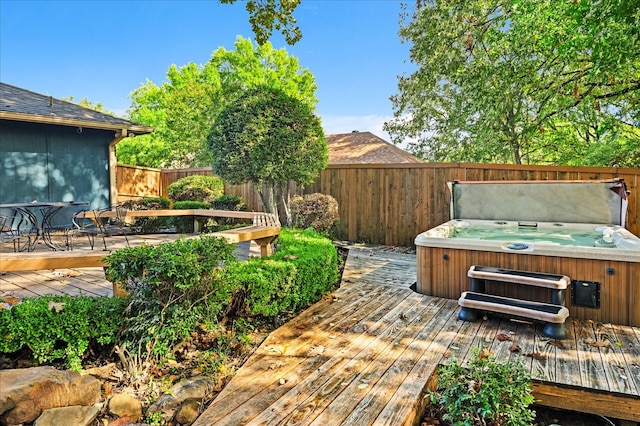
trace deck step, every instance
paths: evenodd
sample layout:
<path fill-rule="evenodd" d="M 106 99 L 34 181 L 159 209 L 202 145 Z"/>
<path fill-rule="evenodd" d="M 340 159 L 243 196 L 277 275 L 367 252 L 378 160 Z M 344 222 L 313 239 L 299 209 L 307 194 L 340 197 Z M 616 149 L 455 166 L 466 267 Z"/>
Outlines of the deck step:
<path fill-rule="evenodd" d="M 571 283 L 571 279 L 565 275 L 515 270 L 494 267 L 473 265 L 468 272 L 468 277 L 473 279 L 488 280 L 521 284 L 560 290 L 564 290 Z"/>
<path fill-rule="evenodd" d="M 563 306 L 538 302 L 524 300 L 473 292 L 463 292 L 458 301 L 459 305 L 464 308 L 489 311 L 533 319 L 550 323 L 560 324 L 564 323 L 569 314 L 569 310 Z"/>

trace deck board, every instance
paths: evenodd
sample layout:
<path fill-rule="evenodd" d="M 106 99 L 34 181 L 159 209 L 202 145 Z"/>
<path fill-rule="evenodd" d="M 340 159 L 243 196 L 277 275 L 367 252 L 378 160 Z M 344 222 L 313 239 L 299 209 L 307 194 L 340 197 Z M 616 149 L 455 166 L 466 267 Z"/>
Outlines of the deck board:
<path fill-rule="evenodd" d="M 588 412 L 612 412 L 631 420 L 640 421 L 640 378 L 640 333 L 631 327 L 567 320 L 567 338 L 560 343 L 541 335 L 541 325 L 514 322 L 503 316 L 496 316 L 474 323 L 457 320 L 457 301 L 416 294 L 408 288 L 415 282 L 415 257 L 407 254 L 376 252 L 351 248 L 346 265 L 341 288 L 271 334 L 199 418 L 195 425 L 351 425 L 415 425 L 425 402 L 426 390 L 438 365 L 453 359 L 468 360 L 476 349 L 487 348 L 499 362 L 522 361 L 533 374 L 534 395 L 544 404 L 560 407 L 567 403 Z M 590 345 L 587 341 L 608 343 L 606 348 Z M 521 350 L 513 353 L 511 345 L 518 345 Z M 504 334 L 511 339 L 498 339 Z"/>

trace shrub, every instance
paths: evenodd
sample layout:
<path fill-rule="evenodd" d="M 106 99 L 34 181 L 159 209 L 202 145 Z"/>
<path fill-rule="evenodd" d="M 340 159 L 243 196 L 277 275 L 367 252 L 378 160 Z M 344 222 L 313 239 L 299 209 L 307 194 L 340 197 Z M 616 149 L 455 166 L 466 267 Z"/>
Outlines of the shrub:
<path fill-rule="evenodd" d="M 230 313 L 239 316 L 274 316 L 282 312 L 290 312 L 307 306 L 319 300 L 326 293 L 332 290 L 339 280 L 337 250 L 329 240 L 312 230 L 292 230 L 284 228 L 278 240 L 276 253 L 267 260 L 258 258 L 232 265 L 227 271 L 230 280 L 235 281 L 234 287 L 236 291 Z"/>
<path fill-rule="evenodd" d="M 476 349 L 472 360 L 467 368 L 461 367 L 454 358 L 450 363 L 438 367 L 438 390 L 430 395 L 432 403 L 438 403 L 446 411 L 442 419 L 450 421 L 455 425 L 473 426 L 478 425 L 530 425 L 536 414 L 527 407 L 534 402 L 530 385 L 530 375 L 525 369 L 522 363 L 498 363 L 484 351 L 480 352 Z"/>
<path fill-rule="evenodd" d="M 242 198 L 231 194 L 226 194 L 216 198 L 213 202 L 213 207 L 218 210 L 241 211 L 247 211 L 247 206 Z"/>
<path fill-rule="evenodd" d="M 291 206 L 292 226 L 299 228 L 312 228 L 324 235 L 328 235 L 330 231 L 339 218 L 338 207 L 337 201 L 330 195 L 318 193 L 314 193 L 301 196 L 294 196 L 291 201 Z"/>
<path fill-rule="evenodd" d="M 146 197 L 138 200 L 130 200 L 123 203 L 123 206 L 130 210 L 152 210 L 169 209 L 170 205 L 170 201 L 166 198 L 162 197 Z M 164 228 L 170 227 L 172 223 L 172 217 L 136 217 L 134 221 L 133 226 L 139 229 L 143 233 L 149 233 L 156 232 Z"/>
<path fill-rule="evenodd" d="M 65 360 L 71 369 L 80 370 L 82 360 L 89 347 L 94 344 L 106 345 L 116 342 L 127 300 L 116 298 L 77 296 L 43 296 L 36 298 L 26 298 L 19 304 L 8 310 L 4 309 L 0 310 L 0 352 L 13 353 L 26 346 L 32 351 L 34 359 L 40 363 L 58 360 Z"/>
<path fill-rule="evenodd" d="M 188 239 L 152 246 L 127 247 L 109 254 L 105 259 L 107 263 L 106 275 L 109 280 L 122 286 L 129 294 L 130 302 L 124 324 L 125 328 L 122 335 L 125 344 L 134 352 L 161 357 L 171 354 L 175 344 L 189 337 L 189 333 L 200 324 L 218 319 L 230 301 L 234 289 L 230 287 L 233 283 L 222 280 L 222 268 L 234 262 L 234 245 L 226 243 L 222 238 L 204 237 Z"/>
<path fill-rule="evenodd" d="M 194 217 L 175 217 L 173 221 L 173 225 L 175 226 L 177 232 L 182 234 L 193 233 L 194 231 Z M 208 209 L 212 206 L 208 203 L 200 201 L 176 201 L 173 205 L 173 209 L 179 210 L 180 209 L 191 210 L 204 209 Z"/>
<path fill-rule="evenodd" d="M 192 201 L 186 200 L 184 201 L 178 201 L 174 203 L 172 208 L 178 210 L 185 209 L 183 210 L 206 209 L 210 209 L 211 205 L 208 203 L 200 201 Z"/>
<path fill-rule="evenodd" d="M 168 185 L 167 189 L 168 197 L 174 201 L 200 201 L 210 203 L 224 193 L 224 185 L 221 178 L 214 176 L 192 175 L 178 180 Z"/>

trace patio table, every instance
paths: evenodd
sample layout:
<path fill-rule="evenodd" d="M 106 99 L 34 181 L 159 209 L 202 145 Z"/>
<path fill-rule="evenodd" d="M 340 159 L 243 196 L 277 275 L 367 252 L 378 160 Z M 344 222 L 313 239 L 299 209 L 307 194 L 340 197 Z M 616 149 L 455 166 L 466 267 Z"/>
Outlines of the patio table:
<path fill-rule="evenodd" d="M 32 245 L 27 249 L 32 250 L 40 239 L 49 247 L 53 250 L 57 250 L 60 248 L 55 245 L 51 239 L 50 231 L 53 226 L 53 218 L 63 209 L 69 207 L 79 207 L 88 206 L 90 202 L 77 201 L 41 202 L 35 201 L 33 202 L 0 204 L 0 209 L 12 209 L 21 213 L 24 218 L 28 221 L 28 225 L 35 231 L 35 239 Z"/>

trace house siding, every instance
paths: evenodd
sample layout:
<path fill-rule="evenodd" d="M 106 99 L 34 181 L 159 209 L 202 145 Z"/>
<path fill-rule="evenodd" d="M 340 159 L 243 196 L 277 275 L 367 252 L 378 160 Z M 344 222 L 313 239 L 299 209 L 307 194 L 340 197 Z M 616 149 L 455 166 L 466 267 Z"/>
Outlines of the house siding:
<path fill-rule="evenodd" d="M 110 191 L 108 161 L 108 145 L 114 137 L 114 131 L 85 129 L 80 134 L 77 127 L 59 126 L 1 120 L 0 128 L 0 202 L 5 203 L 37 201 L 88 201 L 93 208 L 110 206 Z"/>

